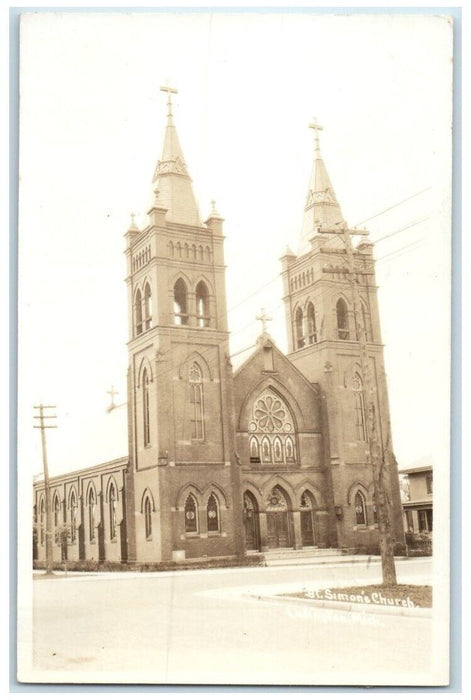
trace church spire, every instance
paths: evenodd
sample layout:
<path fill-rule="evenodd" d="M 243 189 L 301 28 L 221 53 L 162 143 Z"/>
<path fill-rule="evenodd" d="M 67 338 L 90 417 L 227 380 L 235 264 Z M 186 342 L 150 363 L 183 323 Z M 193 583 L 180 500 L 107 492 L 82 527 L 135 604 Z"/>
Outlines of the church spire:
<path fill-rule="evenodd" d="M 166 219 L 171 222 L 197 226 L 201 226 L 201 221 L 189 174 L 186 166 L 173 119 L 172 103 L 171 94 L 177 94 L 177 90 L 167 86 L 160 89 L 167 93 L 167 121 L 161 158 L 156 165 L 153 177 L 153 189 L 159 189 L 159 201 L 167 211 Z"/>
<path fill-rule="evenodd" d="M 323 128 L 317 122 L 314 117 L 312 122 L 309 126 L 315 133 L 314 159 L 304 213 L 299 249 L 299 253 L 302 254 L 310 250 L 310 240 L 319 226 L 330 227 L 342 221 L 343 216 L 320 152 L 319 133 Z"/>

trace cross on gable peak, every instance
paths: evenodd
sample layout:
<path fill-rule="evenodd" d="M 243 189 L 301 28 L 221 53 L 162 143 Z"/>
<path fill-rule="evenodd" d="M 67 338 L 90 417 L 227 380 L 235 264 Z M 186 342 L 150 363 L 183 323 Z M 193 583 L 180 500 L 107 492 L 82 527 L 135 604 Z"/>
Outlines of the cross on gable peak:
<path fill-rule="evenodd" d="M 268 316 L 264 308 L 261 308 L 260 312 L 261 313 L 256 316 L 256 321 L 261 321 L 262 325 L 262 334 L 266 334 L 267 332 L 267 324 L 268 322 L 273 320 L 272 317 Z"/>

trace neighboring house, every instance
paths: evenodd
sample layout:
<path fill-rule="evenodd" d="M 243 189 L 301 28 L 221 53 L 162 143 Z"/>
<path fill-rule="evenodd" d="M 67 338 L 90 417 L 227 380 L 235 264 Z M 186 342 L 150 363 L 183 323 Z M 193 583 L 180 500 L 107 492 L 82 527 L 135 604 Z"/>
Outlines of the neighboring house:
<path fill-rule="evenodd" d="M 371 465 L 368 460 L 367 410 L 356 323 L 363 323 L 371 374 L 376 380 L 378 435 L 390 445 L 389 414 L 372 243 L 364 231 L 355 253 L 361 322 L 356 318 L 343 244 L 332 226 L 344 220 L 316 141 L 312 176 L 308 189 L 298 255 L 288 249 L 281 259 L 289 351 L 285 356 L 265 330 L 266 315 L 262 313 L 263 330 L 250 355 L 235 372 L 230 358 L 226 303 L 223 220 L 214 208 L 203 224 L 172 117 L 170 102 L 163 150 L 152 180 L 155 199 L 148 213 L 148 225 L 140 231 L 133 221 L 126 234 L 129 335 L 128 412 L 129 452 L 120 459 L 51 479 L 52 524 L 56 536 L 66 524 L 69 531 L 68 559 L 150 562 L 222 556 L 240 556 L 247 550 L 313 547 L 377 548 L 379 540 Z M 391 453 L 381 444 L 388 458 L 392 535 L 398 548 L 405 545 L 397 468 Z M 44 482 L 35 482 L 36 557 L 45 559 L 46 508 Z M 54 540 L 54 560 L 61 557 L 58 535 Z M 247 168 L 257 167 L 256 156 L 248 155 Z M 271 241 L 267 241 L 266 256 L 271 255 Z"/>
<path fill-rule="evenodd" d="M 433 529 L 433 466 L 416 466 L 400 470 L 399 474 L 406 475 L 409 487 L 409 500 L 403 502 L 404 522 L 404 527 L 406 532 L 419 533 L 431 533 Z"/>

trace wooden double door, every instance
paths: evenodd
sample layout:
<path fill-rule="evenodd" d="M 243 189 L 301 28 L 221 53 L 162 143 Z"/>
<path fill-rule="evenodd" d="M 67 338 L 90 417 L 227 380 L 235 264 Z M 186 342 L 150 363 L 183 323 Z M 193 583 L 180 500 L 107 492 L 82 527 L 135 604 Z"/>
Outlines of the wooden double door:
<path fill-rule="evenodd" d="M 290 547 L 291 545 L 290 531 L 288 515 L 288 511 L 277 511 L 273 512 L 267 512 L 267 532 L 268 546 L 270 549 Z"/>

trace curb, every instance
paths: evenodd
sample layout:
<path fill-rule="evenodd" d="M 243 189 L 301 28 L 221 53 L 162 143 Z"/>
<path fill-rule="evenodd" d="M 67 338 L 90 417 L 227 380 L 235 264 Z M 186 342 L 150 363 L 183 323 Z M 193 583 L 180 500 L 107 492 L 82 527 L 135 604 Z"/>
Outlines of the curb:
<path fill-rule="evenodd" d="M 351 612 L 373 614 L 381 614 L 410 617 L 427 618 L 432 619 L 432 608 L 404 608 L 397 606 L 392 606 L 369 604 L 354 603 L 341 601 L 315 600 L 304 598 L 292 597 L 288 595 L 280 595 L 258 594 L 244 593 L 243 597 L 272 602 L 311 606 Z"/>

